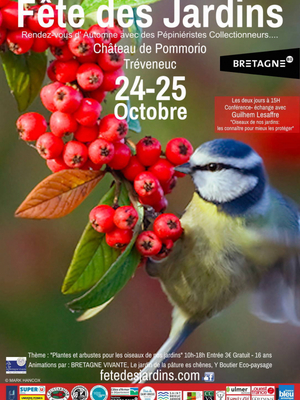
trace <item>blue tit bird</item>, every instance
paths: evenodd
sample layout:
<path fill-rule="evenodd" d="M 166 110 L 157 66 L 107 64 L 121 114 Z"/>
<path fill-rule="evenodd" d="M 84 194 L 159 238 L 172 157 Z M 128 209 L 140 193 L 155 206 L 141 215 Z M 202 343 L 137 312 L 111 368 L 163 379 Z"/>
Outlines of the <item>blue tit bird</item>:
<path fill-rule="evenodd" d="M 299 215 L 297 205 L 270 186 L 261 157 L 249 146 L 239 141 L 228 139 L 217 139 L 203 144 L 191 155 L 190 162 L 177 167 L 176 170 L 191 176 L 195 186 L 195 192 L 181 219 L 184 234 L 176 243 L 170 255 L 161 261 L 148 260 L 146 268 L 149 275 L 158 278 L 165 292 L 174 308 L 171 332 L 168 339 L 140 374 L 140 379 L 136 381 L 142 383 L 150 379 L 152 374 L 184 341 L 195 328 L 227 307 L 242 293 L 249 289 L 254 292 L 252 311 L 260 318 L 267 321 L 279 323 L 289 321 L 295 324 L 300 323 L 300 260 Z"/>

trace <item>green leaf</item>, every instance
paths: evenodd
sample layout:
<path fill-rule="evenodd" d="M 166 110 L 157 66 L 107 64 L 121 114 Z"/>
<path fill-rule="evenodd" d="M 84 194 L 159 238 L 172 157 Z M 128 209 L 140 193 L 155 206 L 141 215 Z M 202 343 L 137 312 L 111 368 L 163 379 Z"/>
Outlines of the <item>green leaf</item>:
<path fill-rule="evenodd" d="M 64 281 L 62 288 L 62 294 L 74 294 L 88 289 L 96 283 L 101 278 L 118 256 L 118 252 L 111 247 L 107 245 L 105 238 L 105 234 L 97 233 L 92 227 L 89 222 L 77 246 L 70 266 Z"/>
<path fill-rule="evenodd" d="M 98 10 L 99 6 L 104 5 L 108 6 L 109 4 L 109 0 L 85 0 L 82 2 L 82 6 L 86 14 L 88 14 Z M 114 9 L 118 9 L 120 6 L 125 5 L 133 7 L 136 7 L 141 5 L 154 3 L 158 1 L 159 0 L 115 0 L 114 3 Z"/>
<path fill-rule="evenodd" d="M 128 246 L 126 250 L 110 268 L 104 276 L 95 286 L 82 296 L 68 303 L 68 308 L 72 311 L 84 311 L 88 309 L 96 307 L 108 301 L 123 288 L 130 279 L 134 273 L 136 268 L 140 261 L 141 256 L 136 249 L 132 249 L 132 246 Z"/>
<path fill-rule="evenodd" d="M 133 13 L 134 17 L 133 19 L 133 23 L 128 29 L 129 32 L 135 35 L 134 36 L 132 39 L 133 44 L 135 45 L 137 49 L 139 48 L 142 43 L 142 29 L 137 23 L 137 22 L 140 18 L 138 16 L 135 8 L 133 8 Z"/>
<path fill-rule="evenodd" d="M 144 211 L 142 206 L 138 203 L 131 197 L 131 201 L 135 204 L 139 214 L 139 220 L 135 228 L 132 240 L 131 241 L 125 250 L 110 267 L 100 280 L 88 291 L 80 297 L 68 303 L 69 309 L 73 311 L 85 311 L 92 308 L 98 307 L 108 301 L 120 291 L 130 279 L 133 275 L 141 257 L 134 246 L 143 218 Z"/>
<path fill-rule="evenodd" d="M 107 245 L 105 238 L 105 234 L 95 231 L 89 222 L 88 223 L 76 248 L 69 268 L 62 287 L 62 292 L 65 294 L 71 294 L 80 292 L 91 288 L 102 277 L 119 255 L 120 252 Z M 115 194 L 115 186 L 113 186 L 105 196 L 101 200 L 99 204 L 104 204 L 111 205 L 113 202 Z M 120 197 L 120 205 L 126 205 L 130 203 L 124 187 L 122 187 Z"/>
<path fill-rule="evenodd" d="M 16 55 L 10 51 L 4 51 L 1 55 L 3 66 L 9 87 L 17 102 L 19 111 L 21 112 L 25 111 L 34 100 L 38 94 L 42 85 L 45 76 L 47 64 L 47 57 L 45 53 L 38 53 L 32 52 L 21 55 Z"/>

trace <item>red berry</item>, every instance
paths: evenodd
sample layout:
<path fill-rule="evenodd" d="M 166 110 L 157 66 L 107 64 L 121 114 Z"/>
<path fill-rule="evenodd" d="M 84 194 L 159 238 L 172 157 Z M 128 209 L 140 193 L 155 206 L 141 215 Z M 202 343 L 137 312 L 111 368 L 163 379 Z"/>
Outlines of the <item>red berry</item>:
<path fill-rule="evenodd" d="M 50 60 L 49 66 L 47 68 L 47 75 L 51 81 L 55 82 L 56 80 L 56 67 L 55 69 L 56 64 L 56 60 L 52 60 L 51 62 Z"/>
<path fill-rule="evenodd" d="M 43 104 L 48 110 L 52 112 L 56 111 L 56 106 L 55 106 L 53 101 L 55 92 L 64 85 L 58 82 L 54 82 L 42 88 L 40 94 L 41 100 Z"/>
<path fill-rule="evenodd" d="M 82 125 L 79 125 L 77 130 L 74 135 L 75 139 L 82 142 L 91 142 L 97 139 L 98 135 L 98 125 L 95 125 L 91 127 L 87 127 Z"/>
<path fill-rule="evenodd" d="M 5 6 L 1 8 L 2 18 L 2 26 L 12 31 L 15 31 L 19 29 L 18 20 L 18 2 L 13 1 L 9 1 Z"/>
<path fill-rule="evenodd" d="M 9 0 L 0 0 L 0 8 L 4 7 L 7 3 L 8 5 Z"/>
<path fill-rule="evenodd" d="M 115 153 L 114 157 L 110 163 L 108 163 L 109 167 L 116 170 L 120 170 L 125 168 L 128 164 L 131 157 L 131 152 L 128 146 L 122 143 L 118 142 L 114 143 Z"/>
<path fill-rule="evenodd" d="M 158 254 L 162 246 L 162 243 L 160 239 L 154 232 L 150 231 L 143 231 L 138 237 L 135 244 L 138 251 L 144 256 L 150 257 L 155 255 Z"/>
<path fill-rule="evenodd" d="M 41 37 L 37 37 L 36 39 L 35 37 L 33 44 L 31 48 L 32 51 L 39 53 L 45 52 L 48 49 L 49 45 L 46 39 L 46 38 Z"/>
<path fill-rule="evenodd" d="M 159 186 L 157 191 L 147 196 L 139 196 L 139 200 L 141 204 L 150 206 L 158 208 L 160 207 L 157 205 L 161 204 L 162 200 L 164 197 L 164 193 L 161 187 L 162 186 Z M 164 201 L 163 206 L 165 203 Z"/>
<path fill-rule="evenodd" d="M 117 70 L 123 66 L 125 56 L 123 52 L 117 48 L 116 47 L 116 51 L 111 53 L 107 52 L 100 53 L 97 60 L 99 65 L 102 69 L 104 71 L 113 71 Z"/>
<path fill-rule="evenodd" d="M 170 253 L 174 245 L 174 243 L 171 239 L 167 239 L 162 241 L 162 246 L 159 252 L 154 258 L 156 260 L 160 260 L 166 258 Z"/>
<path fill-rule="evenodd" d="M 88 152 L 87 148 L 83 143 L 75 141 L 71 141 L 67 143 L 66 142 L 63 153 L 63 159 L 67 166 L 71 168 L 81 168 L 86 162 L 88 158 Z"/>
<path fill-rule="evenodd" d="M 111 207 L 107 205 L 101 205 L 92 209 L 89 215 L 89 218 L 90 222 L 95 230 L 102 233 L 106 233 L 112 231 L 115 227 L 113 219 L 114 219 L 115 210 Z"/>
<path fill-rule="evenodd" d="M 57 137 L 51 133 L 45 133 L 39 137 L 36 143 L 36 147 L 39 153 L 43 158 L 47 159 L 51 159 L 58 158 L 62 152 L 64 147 L 64 143 L 63 143 L 62 139 Z"/>
<path fill-rule="evenodd" d="M 186 176 L 187 175 L 183 173 L 178 171 L 175 171 L 175 177 L 180 178 L 182 178 Z"/>
<path fill-rule="evenodd" d="M 132 181 L 136 178 L 136 176 L 145 171 L 145 167 L 140 163 L 137 157 L 138 156 L 132 156 L 128 164 L 122 171 L 123 174 L 127 180 Z"/>
<path fill-rule="evenodd" d="M 98 24 L 91 26 L 88 30 L 88 34 L 94 38 L 95 43 L 100 44 L 108 45 L 110 43 L 109 32 L 108 28 L 102 28 Z"/>
<path fill-rule="evenodd" d="M 49 169 L 54 173 L 59 172 L 59 171 L 69 169 L 69 168 L 65 163 L 62 158 L 63 157 L 61 157 L 54 159 L 50 159 L 46 161 L 46 163 Z"/>
<path fill-rule="evenodd" d="M 75 119 L 72 115 L 67 113 L 63 113 L 59 111 L 56 111 L 51 115 L 50 120 L 50 128 L 52 132 L 55 136 L 62 137 L 71 133 L 74 133 L 77 129 L 77 123 Z"/>
<path fill-rule="evenodd" d="M 88 93 L 87 96 L 96 100 L 100 103 L 102 103 L 104 101 L 107 94 L 108 93 L 104 91 L 100 88 L 95 90 L 94 90 Z"/>
<path fill-rule="evenodd" d="M 178 217 L 177 217 L 173 214 L 167 213 L 169 214 L 163 214 L 157 217 L 154 222 L 153 228 L 155 233 L 162 239 L 171 239 L 174 241 L 178 239 L 181 235 L 182 233 L 182 229 L 180 221 Z"/>
<path fill-rule="evenodd" d="M 89 36 L 87 31 L 82 29 L 78 29 L 73 32 L 70 36 L 68 43 L 69 48 L 72 53 L 77 57 L 87 56 L 92 54 L 94 50 L 94 45 L 95 43 L 94 38 Z"/>
<path fill-rule="evenodd" d="M 62 47 L 68 42 L 69 34 L 66 28 L 62 28 L 56 25 L 52 26 L 53 27 L 48 28 L 46 32 L 47 36 L 46 37 L 49 44 L 49 45 L 57 47 Z"/>
<path fill-rule="evenodd" d="M 141 173 L 135 178 L 134 183 L 134 188 L 138 195 L 142 197 L 150 196 L 157 192 L 160 187 L 160 184 L 157 178 L 150 172 L 145 171 Z"/>
<path fill-rule="evenodd" d="M 164 183 L 162 183 L 162 187 L 165 194 L 170 194 L 176 185 L 177 181 L 177 177 L 175 176 L 173 176 L 168 182 Z"/>
<path fill-rule="evenodd" d="M 193 152 L 193 148 L 191 144 L 187 139 L 183 138 L 175 138 L 171 140 L 167 143 L 166 150 L 166 156 L 170 162 L 174 164 L 175 165 L 179 165 L 184 163 L 188 161 Z"/>
<path fill-rule="evenodd" d="M 122 68 L 119 69 L 115 71 L 107 72 L 104 73 L 102 85 L 101 84 L 101 89 L 104 91 L 113 91 L 117 89 L 122 86 L 123 82 L 116 84 L 116 79 L 120 76 L 124 76 L 125 74 Z"/>
<path fill-rule="evenodd" d="M 139 141 L 136 146 L 136 150 L 137 156 L 140 162 L 145 166 L 150 166 L 156 163 L 158 160 L 160 156 L 161 152 L 161 146 L 160 142 L 156 139 L 150 136 L 146 136 Z"/>
<path fill-rule="evenodd" d="M 168 201 L 165 196 L 162 196 L 160 200 L 152 205 L 153 209 L 158 213 L 162 212 L 166 209 L 168 205 Z"/>
<path fill-rule="evenodd" d="M 20 55 L 18 54 L 23 54 L 28 52 L 31 48 L 34 42 L 34 40 L 32 36 L 32 31 L 28 30 L 29 29 L 21 28 L 23 29 L 19 29 L 9 32 L 7 35 L 6 40 L 8 44 L 9 49 L 14 53 Z"/>
<path fill-rule="evenodd" d="M 68 45 L 67 44 L 62 47 L 59 47 L 51 46 L 50 50 L 52 54 L 57 60 L 64 61 L 68 61 L 72 59 L 73 59 L 74 56 L 69 49 Z"/>
<path fill-rule="evenodd" d="M 62 28 L 56 25 L 53 26 L 47 29 L 46 33 L 46 37 L 49 44 L 49 45 L 57 47 L 62 47 L 68 42 L 69 34 L 66 28 Z"/>
<path fill-rule="evenodd" d="M 167 160 L 161 157 L 158 161 L 149 168 L 149 171 L 153 173 L 158 179 L 161 184 L 166 184 L 174 175 L 174 166 Z"/>
<path fill-rule="evenodd" d="M 133 233 L 130 229 L 125 230 L 123 229 L 116 228 L 111 231 L 107 233 L 106 234 L 106 241 L 108 245 L 117 249 L 122 249 L 131 241 Z"/>
<path fill-rule="evenodd" d="M 128 125 L 125 119 L 117 119 L 114 114 L 109 114 L 107 115 L 101 119 L 100 123 L 99 132 L 99 136 L 111 142 L 114 142 L 119 141 L 125 137 L 128 131 Z"/>
<path fill-rule="evenodd" d="M 1 9 L 0 11 L 0 26 L 1 28 L 3 17 L 2 16 Z"/>
<path fill-rule="evenodd" d="M 20 138 L 26 141 L 34 141 L 38 139 L 42 135 L 46 132 L 47 128 L 47 123 L 44 117 L 40 114 L 33 112 L 28 113 L 24 114 L 19 117 L 16 123 L 18 131 Z"/>
<path fill-rule="evenodd" d="M 57 110 L 63 112 L 72 114 L 73 113 L 78 109 L 82 101 L 83 97 L 82 93 L 79 91 L 69 86 L 63 86 L 59 88 L 58 89 L 54 94 L 53 103 Z"/>
<path fill-rule="evenodd" d="M 77 60 L 81 63 L 79 64 L 89 63 L 96 64 L 97 62 L 97 54 L 95 53 L 91 53 L 93 54 L 85 55 L 80 56 L 82 57 L 77 57 Z"/>
<path fill-rule="evenodd" d="M 96 100 L 88 98 L 84 98 L 76 112 L 74 114 L 76 121 L 82 125 L 87 126 L 94 126 L 100 116 L 102 109 L 101 105 Z"/>
<path fill-rule="evenodd" d="M 114 26 L 112 27 L 108 27 L 110 40 L 111 43 L 114 44 L 121 40 L 122 36 L 123 30 L 120 26 L 117 19 L 115 19 L 114 22 Z M 107 22 L 108 18 L 104 18 L 106 19 L 103 19 L 103 22 Z"/>
<path fill-rule="evenodd" d="M 107 164 L 113 159 L 115 151 L 114 149 L 114 145 L 111 143 L 103 139 L 97 139 L 91 143 L 88 149 L 88 153 L 90 158 L 93 163 L 98 164 Z"/>
<path fill-rule="evenodd" d="M 26 24 L 29 29 L 35 32 L 38 32 L 45 31 L 47 28 L 42 27 L 39 23 L 38 20 L 38 12 L 40 8 L 40 6 L 39 5 L 35 5 L 29 8 L 29 10 L 33 12 L 33 15 L 31 16 L 27 16 L 26 20 Z M 45 18 L 44 21 L 47 22 L 51 19 Z"/>
<path fill-rule="evenodd" d="M 56 80 L 62 83 L 66 83 L 71 82 L 76 80 L 77 76 L 77 72 L 79 68 L 80 65 L 77 60 L 63 61 L 56 60 L 53 64 L 54 64 L 54 69 Z"/>
<path fill-rule="evenodd" d="M 6 29 L 5 29 L 1 27 L 0 28 L 0 45 L 1 45 L 5 42 L 7 33 Z"/>
<path fill-rule="evenodd" d="M 92 91 L 97 89 L 101 86 L 103 79 L 103 73 L 100 67 L 99 67 L 95 64 L 90 63 L 86 63 L 86 64 L 81 65 L 77 72 L 77 80 L 80 87 L 84 90 L 88 91 Z"/>
<path fill-rule="evenodd" d="M 81 169 L 86 170 L 92 170 L 97 171 L 101 169 L 103 165 L 104 164 L 94 164 L 89 158 L 86 163 L 81 167 Z"/>
<path fill-rule="evenodd" d="M 116 209 L 114 217 L 114 222 L 117 227 L 121 229 L 133 229 L 136 224 L 138 220 L 138 214 L 134 207 L 130 206 L 123 206 Z"/>

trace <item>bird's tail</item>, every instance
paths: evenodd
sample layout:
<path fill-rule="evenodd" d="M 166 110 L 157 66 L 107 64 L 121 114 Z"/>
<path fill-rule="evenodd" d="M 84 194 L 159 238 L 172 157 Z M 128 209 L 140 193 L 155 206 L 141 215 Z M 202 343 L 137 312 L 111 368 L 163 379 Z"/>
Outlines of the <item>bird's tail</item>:
<path fill-rule="evenodd" d="M 181 317 L 174 309 L 173 324 L 172 329 L 170 333 L 169 337 L 143 370 L 139 372 L 137 379 L 132 382 L 136 384 L 139 383 L 145 383 L 151 380 L 151 376 L 158 370 L 162 367 L 162 363 L 167 362 L 170 357 L 171 353 L 175 352 L 181 345 L 185 340 L 194 330 L 199 324 L 199 323 L 192 322 L 186 319 Z"/>

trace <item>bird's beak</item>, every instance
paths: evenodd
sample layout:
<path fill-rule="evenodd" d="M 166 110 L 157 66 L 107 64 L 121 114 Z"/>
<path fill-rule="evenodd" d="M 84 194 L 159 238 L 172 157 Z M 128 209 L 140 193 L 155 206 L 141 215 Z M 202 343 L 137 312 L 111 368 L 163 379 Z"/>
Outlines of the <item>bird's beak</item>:
<path fill-rule="evenodd" d="M 185 174 L 190 174 L 192 171 L 192 169 L 190 164 L 189 162 L 178 166 L 177 166 L 174 168 L 176 172 L 177 171 Z"/>

